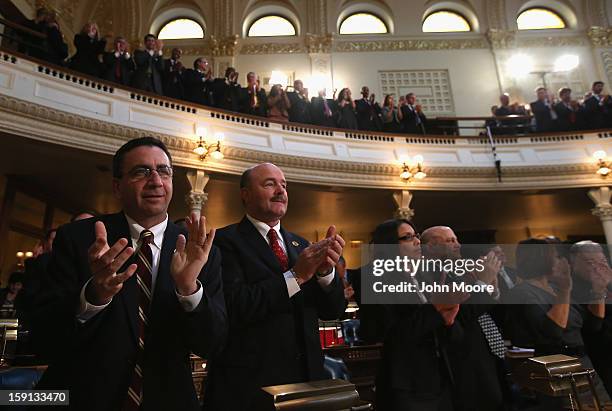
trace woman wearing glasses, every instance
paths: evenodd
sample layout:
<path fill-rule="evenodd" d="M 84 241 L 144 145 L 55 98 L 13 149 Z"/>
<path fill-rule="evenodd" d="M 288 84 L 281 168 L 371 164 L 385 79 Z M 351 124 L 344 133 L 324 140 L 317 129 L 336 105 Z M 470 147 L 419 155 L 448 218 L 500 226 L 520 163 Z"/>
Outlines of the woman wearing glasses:
<path fill-rule="evenodd" d="M 360 306 L 361 328 L 366 330 L 374 328 L 374 335 L 383 336 L 384 341 L 383 356 L 376 382 L 376 402 L 378 410 L 409 411 L 444 411 L 453 410 L 450 395 L 450 383 L 452 378 L 446 354 L 446 345 L 461 335 L 461 327 L 453 321 L 460 307 L 455 304 L 429 304 L 429 296 L 416 291 L 404 293 L 399 296 L 383 296 L 380 304 L 364 304 Z M 372 262 L 360 269 L 364 284 L 369 284 L 368 277 L 372 275 L 373 261 L 380 258 L 391 259 L 399 258 L 417 259 L 421 257 L 420 238 L 413 224 L 407 220 L 401 219 L 387 220 L 377 226 L 373 234 L 372 245 Z M 409 272 L 395 271 L 379 277 L 389 276 L 385 283 L 405 282 L 409 284 L 420 282 L 418 273 L 413 277 Z M 358 303 L 362 303 L 362 288 L 354 286 Z M 377 326 L 368 328 L 368 322 Z"/>

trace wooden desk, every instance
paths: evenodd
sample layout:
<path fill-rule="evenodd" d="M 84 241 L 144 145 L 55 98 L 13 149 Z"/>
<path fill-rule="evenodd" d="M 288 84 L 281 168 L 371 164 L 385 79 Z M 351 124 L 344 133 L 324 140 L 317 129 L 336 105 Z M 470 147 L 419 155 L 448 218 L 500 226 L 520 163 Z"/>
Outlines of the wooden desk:
<path fill-rule="evenodd" d="M 356 387 L 362 400 L 372 402 L 374 401 L 374 394 L 373 389 L 375 384 L 375 380 L 382 354 L 382 344 L 374 344 L 376 345 L 351 346 L 336 346 L 323 349 L 324 354 L 336 358 L 340 358 L 345 362 L 350 374 L 350 380 Z"/>

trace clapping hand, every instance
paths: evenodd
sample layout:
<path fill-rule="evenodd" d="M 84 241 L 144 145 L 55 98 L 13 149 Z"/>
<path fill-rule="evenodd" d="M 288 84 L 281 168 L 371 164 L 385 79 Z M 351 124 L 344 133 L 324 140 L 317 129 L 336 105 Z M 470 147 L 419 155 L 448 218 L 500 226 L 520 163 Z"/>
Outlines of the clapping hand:
<path fill-rule="evenodd" d="M 128 240 L 124 238 L 119 239 L 112 247 L 108 246 L 106 229 L 103 223 L 99 221 L 95 223 L 95 242 L 88 248 L 88 257 L 90 270 L 93 276 L 87 286 L 85 292 L 87 301 L 95 305 L 103 305 L 108 304 L 117 293 L 122 289 L 123 283 L 133 275 L 137 268 L 137 264 L 130 264 L 123 273 L 116 273 L 132 255 L 134 251 L 133 247 L 128 247 Z"/>
<path fill-rule="evenodd" d="M 345 242 L 341 236 L 336 233 L 336 227 L 332 225 L 327 229 L 326 239 L 329 243 L 326 258 L 324 262 L 318 267 L 317 272 L 323 274 L 328 274 L 331 272 L 332 268 L 336 266 L 342 253 Z"/>
<path fill-rule="evenodd" d="M 175 282 L 178 293 L 185 296 L 191 295 L 197 291 L 197 279 L 202 269 L 207 262 L 212 245 L 215 233 L 215 229 L 211 229 L 209 233 L 206 232 L 206 218 L 203 216 L 198 217 L 196 213 L 192 213 L 191 216 L 186 218 L 189 240 L 182 234 L 179 235 L 176 244 L 176 250 L 172 258 L 171 265 L 171 274 Z"/>

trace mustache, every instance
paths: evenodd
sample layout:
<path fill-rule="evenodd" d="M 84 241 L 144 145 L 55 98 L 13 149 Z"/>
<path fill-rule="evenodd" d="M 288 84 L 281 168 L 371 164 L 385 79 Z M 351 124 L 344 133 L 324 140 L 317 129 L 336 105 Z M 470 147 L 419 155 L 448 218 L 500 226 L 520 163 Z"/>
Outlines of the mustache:
<path fill-rule="evenodd" d="M 270 201 L 278 201 L 287 202 L 287 197 L 283 195 L 279 195 L 281 196 L 276 196 L 272 197 Z"/>

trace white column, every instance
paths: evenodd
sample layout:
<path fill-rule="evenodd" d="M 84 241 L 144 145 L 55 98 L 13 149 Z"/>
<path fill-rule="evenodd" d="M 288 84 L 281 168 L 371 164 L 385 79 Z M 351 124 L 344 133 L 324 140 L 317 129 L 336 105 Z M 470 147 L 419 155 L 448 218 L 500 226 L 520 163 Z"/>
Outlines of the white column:
<path fill-rule="evenodd" d="M 398 208 L 396 210 L 393 217 L 400 219 L 405 219 L 410 221 L 415 214 L 414 210 L 410 208 L 410 204 L 412 200 L 413 196 L 408 190 L 401 190 L 393 193 L 393 197 L 396 204 Z"/>
<path fill-rule="evenodd" d="M 589 190 L 588 195 L 595 204 L 595 207 L 591 210 L 592 214 L 600 218 L 605 233 L 606 241 L 609 246 L 612 245 L 612 205 L 610 201 L 612 194 L 610 187 L 602 187 Z"/>
<path fill-rule="evenodd" d="M 187 178 L 191 187 L 191 191 L 185 196 L 185 200 L 189 208 L 189 214 L 194 212 L 199 216 L 208 198 L 208 194 L 204 190 L 210 178 L 205 172 L 204 170 L 189 170 L 187 173 Z"/>

